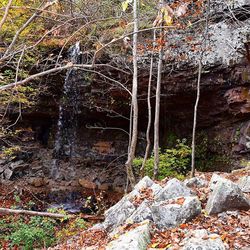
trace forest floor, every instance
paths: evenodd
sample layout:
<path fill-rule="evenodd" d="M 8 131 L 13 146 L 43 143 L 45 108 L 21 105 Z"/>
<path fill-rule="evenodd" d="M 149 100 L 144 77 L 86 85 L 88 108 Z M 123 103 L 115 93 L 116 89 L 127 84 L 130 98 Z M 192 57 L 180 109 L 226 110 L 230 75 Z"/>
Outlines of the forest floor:
<path fill-rule="evenodd" d="M 104 249 L 107 244 L 114 239 L 106 231 L 98 229 L 95 230 L 90 228 L 99 221 L 93 220 L 86 221 L 82 218 L 80 212 L 76 217 L 72 219 L 67 218 L 64 210 L 57 209 L 49 211 L 65 214 L 65 219 L 47 219 L 49 218 L 36 219 L 23 215 L 0 215 L 0 246 L 4 249 L 46 249 L 52 245 L 49 249 L 76 249 L 96 249 L 100 250 Z M 203 209 L 200 215 L 190 222 L 182 224 L 175 228 L 167 229 L 163 231 L 153 226 L 153 232 L 148 249 L 167 249 L 176 250 L 181 248 L 181 243 L 188 233 L 198 229 L 205 229 L 209 232 L 219 235 L 227 249 L 233 250 L 238 249 L 245 250 L 250 249 L 250 210 L 246 211 L 229 211 L 215 215 L 207 215 Z M 18 182 L 13 185 L 6 185 L 0 184 L 0 207 L 41 211 L 45 211 L 48 206 L 44 193 L 38 195 L 32 190 L 25 188 L 24 184 Z M 117 195 L 112 196 L 99 192 L 95 198 L 95 202 L 91 204 L 90 199 L 91 195 L 85 193 L 86 198 L 85 202 L 89 202 L 90 207 L 97 206 L 93 211 L 88 211 L 88 214 L 97 215 L 102 215 L 104 211 L 120 199 Z M 246 168 L 229 173 L 215 172 L 221 176 L 236 182 L 243 176 L 250 176 L 250 168 Z M 202 203 L 202 208 L 205 208 L 207 202 L 209 191 L 208 186 L 200 188 L 194 187 L 193 188 Z M 213 173 L 202 173 L 200 172 L 196 175 L 203 178 L 209 182 Z M 124 232 L 131 230 L 137 225 L 131 224 L 123 227 Z M 38 227 L 42 230 L 33 233 L 29 231 Z M 163 185 L 169 180 L 167 178 L 157 184 Z M 250 192 L 247 194 L 250 199 Z"/>
<path fill-rule="evenodd" d="M 217 234 L 222 240 L 226 248 L 232 250 L 250 250 L 250 210 L 246 211 L 229 211 L 215 215 L 207 215 L 203 209 L 202 213 L 196 218 L 190 222 L 182 224 L 175 228 L 168 229 L 163 231 L 156 228 L 153 229 L 153 233 L 150 244 L 148 245 L 148 249 L 166 249 L 177 250 L 181 248 L 181 243 L 186 236 L 191 232 L 198 229 L 204 229 L 213 234 Z M 104 250 L 106 245 L 111 241 L 114 240 L 106 231 L 100 230 L 94 230 L 88 229 L 79 234 L 77 237 L 70 241 L 51 249 L 68 249 L 93 249 Z M 239 170 L 237 170 L 232 173 L 215 172 L 221 176 L 236 183 L 242 176 L 250 176 L 250 168 Z M 203 188 L 193 188 L 202 203 L 202 207 L 204 210 L 208 199 L 209 190 L 208 186 Z M 209 182 L 214 172 L 212 173 L 197 173 L 197 175 L 205 179 Z M 125 232 L 135 228 L 136 224 L 132 224 L 126 225 L 121 229 Z M 162 185 L 167 182 L 168 178 L 163 181 L 158 183 Z M 250 199 L 250 192 L 247 194 Z"/>

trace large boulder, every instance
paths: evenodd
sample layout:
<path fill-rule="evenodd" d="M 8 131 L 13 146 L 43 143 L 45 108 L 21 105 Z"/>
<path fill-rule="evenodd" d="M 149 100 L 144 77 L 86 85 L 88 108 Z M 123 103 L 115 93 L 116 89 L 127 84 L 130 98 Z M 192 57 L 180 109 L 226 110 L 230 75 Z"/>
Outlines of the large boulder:
<path fill-rule="evenodd" d="M 142 250 L 147 249 L 147 245 L 149 244 L 150 240 L 150 222 L 148 221 L 144 221 L 143 223 L 134 229 L 121 235 L 116 239 L 112 241 L 107 245 L 105 249 L 108 250 Z"/>
<path fill-rule="evenodd" d="M 192 196 L 188 196 L 190 197 L 179 197 L 172 200 L 165 201 L 161 201 L 154 204 L 153 204 L 151 208 L 153 220 L 158 227 L 161 228 L 169 228 L 174 227 L 191 220 L 201 213 L 201 203 L 198 198 L 199 197 Z"/>
<path fill-rule="evenodd" d="M 184 183 L 175 178 L 169 180 L 166 185 L 155 197 L 155 198 L 157 201 L 161 201 L 170 199 L 182 196 L 190 196 L 192 195 L 192 191 L 187 187 L 186 187 Z"/>
<path fill-rule="evenodd" d="M 184 239 L 183 244 L 185 245 L 180 249 L 185 250 L 225 250 L 225 247 L 219 235 L 215 234 L 213 234 L 209 235 L 206 230 L 202 229 L 203 230 L 195 230 L 193 233 L 192 231 L 193 235 L 191 238 Z"/>
<path fill-rule="evenodd" d="M 131 216 L 136 209 L 132 202 L 129 200 L 127 196 L 124 197 L 124 198 L 120 200 L 117 204 L 110 208 L 105 212 L 105 220 L 103 224 L 104 228 L 108 230 L 112 230 L 117 227 L 123 224 L 128 217 Z"/>
<path fill-rule="evenodd" d="M 149 201 L 145 200 L 144 200 L 134 213 L 126 220 L 126 223 L 137 223 L 141 222 L 145 220 L 153 220 L 152 216 L 151 205 Z"/>
<path fill-rule="evenodd" d="M 148 176 L 146 176 L 138 182 L 134 188 L 132 192 L 122 198 L 117 204 L 110 208 L 105 212 L 105 220 L 103 224 L 104 228 L 108 230 L 112 230 L 121 225 L 135 212 L 136 208 L 134 204 L 132 203 L 134 198 L 136 197 L 140 197 L 140 192 L 141 190 L 153 187 L 152 191 L 156 193 L 157 193 L 162 189 L 159 185 L 154 183 Z M 147 212 L 149 208 L 145 211 L 142 211 L 140 207 L 139 207 L 138 211 L 130 219 L 134 219 L 139 222 L 147 218 L 148 217 Z"/>
<path fill-rule="evenodd" d="M 207 203 L 206 208 L 205 208 L 208 214 L 214 214 L 229 210 L 244 209 L 249 209 L 250 207 L 250 201 L 244 195 L 240 188 L 234 183 L 232 181 L 225 179 L 220 179 L 216 184 L 213 191 L 210 195 Z"/>
<path fill-rule="evenodd" d="M 238 182 L 238 185 L 243 192 L 248 192 L 246 193 L 250 192 L 250 176 L 246 176 L 242 177 Z"/>

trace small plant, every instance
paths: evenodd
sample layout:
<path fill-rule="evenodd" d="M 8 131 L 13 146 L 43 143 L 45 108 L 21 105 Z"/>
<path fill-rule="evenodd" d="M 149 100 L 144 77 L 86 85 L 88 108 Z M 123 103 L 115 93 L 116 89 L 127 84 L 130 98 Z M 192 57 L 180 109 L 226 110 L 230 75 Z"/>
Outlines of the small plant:
<path fill-rule="evenodd" d="M 48 212 L 52 213 L 56 213 L 64 215 L 64 217 L 62 218 L 59 219 L 61 220 L 59 221 L 64 222 L 68 220 L 67 212 L 62 208 L 50 208 L 49 207 Z"/>
<path fill-rule="evenodd" d="M 21 151 L 21 148 L 18 146 L 14 146 L 12 147 L 8 147 L 10 148 L 4 147 L 3 146 L 3 150 L 0 156 L 0 158 L 6 159 L 10 159 L 10 160 L 14 158 L 17 153 Z"/>
<path fill-rule="evenodd" d="M 37 248 L 48 247 L 52 245 L 55 241 L 55 231 L 54 229 L 56 225 L 56 220 L 48 218 L 38 217 L 33 217 L 28 221 L 24 220 L 23 217 L 15 218 L 17 217 L 11 216 L 1 220 L 0 226 L 0 231 L 4 233 L 0 238 L 3 242 L 4 240 L 9 242 L 11 247 L 15 246 L 21 249 L 28 250 Z"/>
<path fill-rule="evenodd" d="M 56 233 L 56 238 L 60 239 L 61 240 L 67 239 L 67 238 L 76 234 L 81 230 L 85 229 L 87 228 L 85 220 L 81 218 L 76 218 L 75 220 L 71 220 L 68 224 Z"/>
<path fill-rule="evenodd" d="M 18 194 L 14 194 L 14 199 L 16 203 L 20 203 L 21 201 L 21 199 L 19 195 Z"/>
<path fill-rule="evenodd" d="M 181 179 L 183 179 L 185 174 L 188 172 L 190 165 L 191 148 L 187 145 L 186 144 L 186 139 L 182 139 L 184 140 L 177 140 L 175 147 L 168 149 L 166 149 L 159 154 L 159 174 L 158 178 L 161 180 L 168 176 L 175 177 Z M 154 160 L 154 156 L 151 156 L 147 161 L 145 167 L 145 174 L 151 177 L 153 176 Z M 135 158 L 133 162 L 133 166 L 139 171 L 143 161 L 143 157 L 138 157 L 140 158 Z"/>

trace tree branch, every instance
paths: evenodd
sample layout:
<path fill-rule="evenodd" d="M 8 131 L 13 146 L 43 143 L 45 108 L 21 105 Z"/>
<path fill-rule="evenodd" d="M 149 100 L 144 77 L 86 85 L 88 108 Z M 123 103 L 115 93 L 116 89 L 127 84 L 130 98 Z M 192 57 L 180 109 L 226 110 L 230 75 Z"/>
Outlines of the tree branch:
<path fill-rule="evenodd" d="M 11 83 L 6 85 L 0 86 L 0 91 L 3 91 L 9 89 L 13 87 L 16 87 L 24 84 L 30 82 L 30 81 L 43 76 L 46 75 L 58 72 L 72 68 L 85 68 L 104 67 L 110 67 L 113 69 L 115 69 L 120 70 L 120 69 L 117 68 L 113 66 L 104 64 L 98 64 L 93 66 L 89 64 L 76 64 L 68 63 L 67 65 L 50 69 L 36 74 L 30 76 L 26 78 L 26 79 Z M 112 80 L 120 85 L 121 85 L 121 83 L 114 80 Z M 112 79 L 106 76 L 105 76 L 106 78 L 110 79 Z M 125 71 L 121 70 L 122 72 L 125 73 Z M 103 74 L 99 73 L 100 74 L 103 76 L 104 76 Z"/>
<path fill-rule="evenodd" d="M 56 0 L 55 1 L 45 4 L 45 6 L 33 14 L 21 27 L 16 33 L 11 43 L 5 52 L 4 56 L 3 57 L 7 56 L 9 54 L 17 40 L 19 36 L 34 19 L 45 10 L 49 8 L 51 6 L 56 3 Z"/>
<path fill-rule="evenodd" d="M 9 1 L 6 7 L 3 18 L 1 19 L 0 26 L 0 31 L 7 18 L 9 11 L 10 8 L 13 0 L 9 0 Z"/>

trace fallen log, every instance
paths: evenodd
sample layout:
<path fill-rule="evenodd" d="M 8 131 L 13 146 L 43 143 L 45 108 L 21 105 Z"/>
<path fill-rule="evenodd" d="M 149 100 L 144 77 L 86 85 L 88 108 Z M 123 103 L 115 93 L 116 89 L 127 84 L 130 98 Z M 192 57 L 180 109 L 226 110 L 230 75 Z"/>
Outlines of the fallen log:
<path fill-rule="evenodd" d="M 55 218 L 69 218 L 67 219 L 78 217 L 75 215 L 67 215 L 55 213 L 43 212 L 34 211 L 26 210 L 21 210 L 4 208 L 0 208 L 0 214 L 21 214 L 31 216 L 41 216 Z M 103 216 L 93 215 L 80 214 L 82 215 L 78 216 L 84 219 L 93 220 L 103 220 L 104 218 Z"/>

